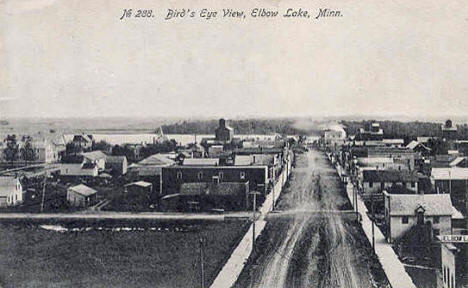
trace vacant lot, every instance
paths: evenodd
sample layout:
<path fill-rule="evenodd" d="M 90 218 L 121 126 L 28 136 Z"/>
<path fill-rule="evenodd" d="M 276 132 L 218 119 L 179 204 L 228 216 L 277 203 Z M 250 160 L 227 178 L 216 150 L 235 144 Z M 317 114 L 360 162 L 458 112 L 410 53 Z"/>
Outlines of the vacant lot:
<path fill-rule="evenodd" d="M 231 222 L 177 224 L 181 226 L 147 226 L 135 231 L 114 231 L 110 229 L 98 230 L 96 226 L 88 231 L 76 232 L 60 232 L 45 230 L 36 226 L 12 225 L 0 224 L 0 287 L 199 287 L 201 282 L 200 272 L 199 245 L 200 238 L 205 239 L 205 263 L 206 287 L 212 281 L 229 256 L 231 251 L 245 231 L 246 222 Z"/>

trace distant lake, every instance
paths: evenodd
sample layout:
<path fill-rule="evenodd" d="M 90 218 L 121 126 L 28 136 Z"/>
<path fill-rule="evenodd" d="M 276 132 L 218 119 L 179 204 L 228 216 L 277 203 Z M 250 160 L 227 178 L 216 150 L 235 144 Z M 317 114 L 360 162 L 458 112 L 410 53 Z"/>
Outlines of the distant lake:
<path fill-rule="evenodd" d="M 132 144 L 148 144 L 152 143 L 158 138 L 158 134 L 146 133 L 141 134 L 92 134 L 94 139 L 98 142 L 103 140 L 113 145 Z M 173 139 L 182 145 L 186 145 L 195 142 L 195 134 L 164 134 L 169 139 Z M 270 140 L 274 139 L 277 135 L 263 135 L 255 134 L 247 135 L 235 135 L 234 137 L 243 139 L 250 138 L 254 138 L 257 140 Z M 196 140 L 199 144 L 203 137 L 204 138 L 214 137 L 214 134 L 209 135 L 207 134 L 196 134 Z M 74 134 L 67 134 L 63 136 L 67 142 L 72 140 Z"/>

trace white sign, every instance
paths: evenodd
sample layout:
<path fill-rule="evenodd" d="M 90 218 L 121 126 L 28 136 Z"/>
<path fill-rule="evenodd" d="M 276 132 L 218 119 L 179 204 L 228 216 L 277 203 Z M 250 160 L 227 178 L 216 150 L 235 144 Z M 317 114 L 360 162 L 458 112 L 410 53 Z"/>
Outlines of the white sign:
<path fill-rule="evenodd" d="M 439 235 L 441 236 L 437 236 L 437 237 L 441 242 L 450 243 L 468 243 L 468 235 Z"/>

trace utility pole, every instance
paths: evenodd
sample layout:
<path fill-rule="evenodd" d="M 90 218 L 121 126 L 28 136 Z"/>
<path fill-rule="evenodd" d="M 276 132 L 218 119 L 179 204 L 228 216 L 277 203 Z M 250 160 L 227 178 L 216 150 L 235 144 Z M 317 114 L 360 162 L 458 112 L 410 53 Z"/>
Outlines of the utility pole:
<path fill-rule="evenodd" d="M 200 264 L 201 282 L 201 288 L 205 288 L 205 280 L 204 263 L 204 241 L 202 237 L 201 236 L 199 241 L 200 247 Z"/>
<path fill-rule="evenodd" d="M 45 196 L 46 188 L 46 183 L 47 175 L 46 173 L 48 172 L 45 172 L 44 176 L 43 187 L 42 199 L 41 203 L 41 207 L 40 212 L 42 213 L 44 209 Z"/>
<path fill-rule="evenodd" d="M 274 211 L 275 205 L 275 183 L 276 177 L 275 173 L 275 169 L 273 166 L 272 171 L 273 178 L 272 187 L 272 206 L 271 211 Z"/>
<path fill-rule="evenodd" d="M 256 213 L 256 198 L 257 194 L 261 194 L 260 192 L 254 191 L 249 193 L 251 196 L 252 194 L 254 198 L 253 199 L 252 222 L 252 253 L 255 249 L 255 231 Z"/>
<path fill-rule="evenodd" d="M 374 194 L 372 191 L 371 196 L 371 200 L 372 218 L 372 246 L 375 254 L 375 226 L 375 220 L 374 203 Z"/>

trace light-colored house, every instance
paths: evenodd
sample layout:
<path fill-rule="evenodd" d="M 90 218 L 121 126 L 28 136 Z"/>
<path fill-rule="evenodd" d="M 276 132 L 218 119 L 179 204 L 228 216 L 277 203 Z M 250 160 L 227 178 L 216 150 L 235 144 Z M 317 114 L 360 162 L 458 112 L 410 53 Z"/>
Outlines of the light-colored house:
<path fill-rule="evenodd" d="M 23 202 L 23 190 L 22 185 L 19 179 L 15 177 L 9 176 L 0 176 L 0 207 L 13 206 L 19 204 Z"/>
<path fill-rule="evenodd" d="M 106 166 L 106 160 L 107 156 L 104 152 L 100 151 L 93 151 L 89 152 L 81 153 L 85 160 L 85 162 L 92 163 L 96 165 L 98 169 L 98 171 L 102 171 L 105 170 Z"/>
<path fill-rule="evenodd" d="M 83 176 L 96 177 L 100 174 L 96 165 L 92 163 L 62 163 L 60 166 L 60 175 L 65 176 Z"/>
<path fill-rule="evenodd" d="M 173 160 L 174 155 L 162 154 L 156 154 L 148 157 L 142 160 L 137 163 L 131 164 L 128 168 L 129 173 L 135 174 L 140 177 L 151 177 L 160 176 L 162 167 L 170 166 L 175 164 L 174 158 Z"/>
<path fill-rule="evenodd" d="M 445 194 L 427 194 L 423 195 L 415 194 L 390 194 L 384 191 L 385 222 L 388 230 L 388 241 L 393 242 L 399 238 L 414 225 L 422 225 L 429 221 L 432 223 L 433 235 L 450 234 L 452 226 L 451 219 L 454 209 L 449 195 Z"/>
<path fill-rule="evenodd" d="M 79 207 L 86 207 L 97 202 L 97 191 L 83 184 L 80 184 L 75 186 L 68 188 L 67 193 L 67 199 L 68 203 L 72 206 Z"/>

